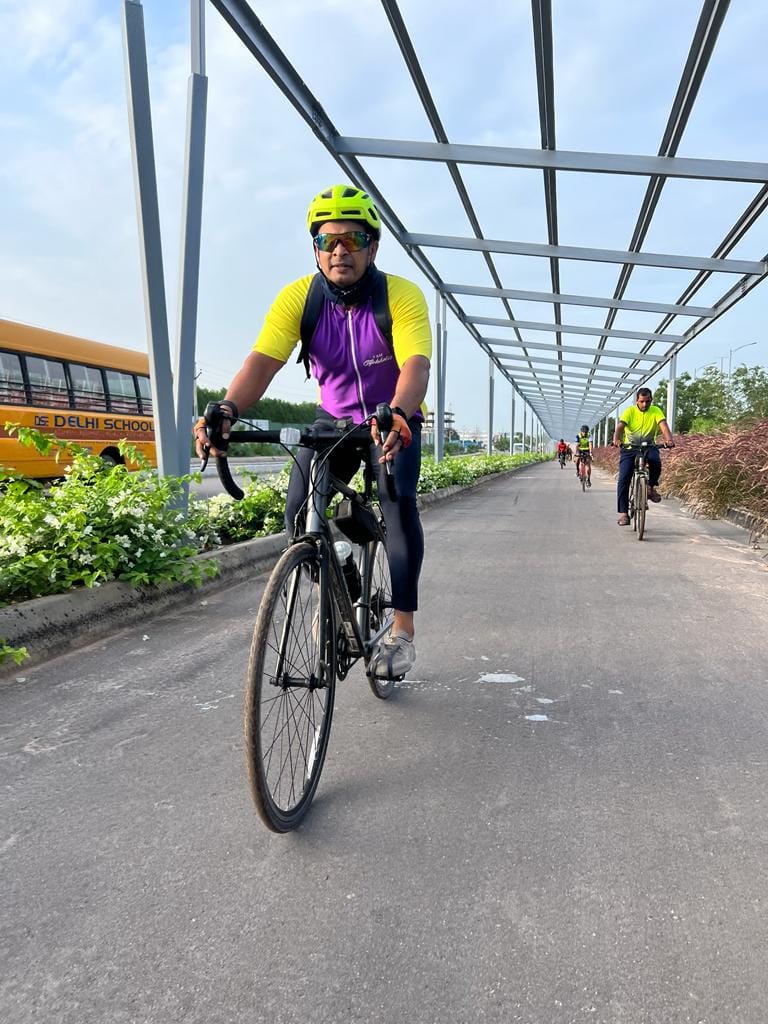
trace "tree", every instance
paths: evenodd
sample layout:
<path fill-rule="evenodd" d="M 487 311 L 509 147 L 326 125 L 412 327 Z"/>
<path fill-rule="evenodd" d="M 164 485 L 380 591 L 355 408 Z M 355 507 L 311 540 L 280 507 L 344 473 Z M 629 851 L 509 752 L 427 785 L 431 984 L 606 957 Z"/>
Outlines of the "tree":
<path fill-rule="evenodd" d="M 221 401 L 224 397 L 226 388 L 212 389 L 198 386 L 196 390 L 197 398 L 197 409 L 198 415 L 202 415 L 208 403 Z"/>
<path fill-rule="evenodd" d="M 263 398 L 246 409 L 240 410 L 240 414 L 243 419 L 256 419 L 269 420 L 272 424 L 289 425 L 303 425 L 314 422 L 317 405 L 313 402 L 293 403 L 273 398 Z M 222 401 L 226 389 L 211 389 L 203 387 L 197 387 L 197 394 L 198 413 L 202 415 L 208 402 Z"/>
<path fill-rule="evenodd" d="M 678 377 L 676 383 L 676 398 L 675 431 L 679 433 L 706 433 L 721 429 L 733 420 L 729 399 L 726 376 L 715 366 L 706 367 L 701 376 L 695 379 L 686 372 Z M 668 381 L 662 380 L 654 392 L 653 403 L 666 410 L 668 395 Z"/>
<path fill-rule="evenodd" d="M 705 367 L 702 375 L 695 379 L 687 373 L 681 374 L 676 383 L 677 401 L 675 430 L 679 433 L 708 433 L 722 429 L 732 423 L 743 420 L 768 418 L 768 374 L 764 368 L 741 366 L 733 372 L 729 386 L 728 376 L 715 367 Z M 668 382 L 662 379 L 654 393 L 653 403 L 666 410 L 668 395 Z"/>
<path fill-rule="evenodd" d="M 768 374 L 764 367 L 756 367 L 748 368 L 744 366 L 740 366 L 733 372 L 731 382 L 731 398 L 738 405 L 739 419 L 768 419 Z"/>

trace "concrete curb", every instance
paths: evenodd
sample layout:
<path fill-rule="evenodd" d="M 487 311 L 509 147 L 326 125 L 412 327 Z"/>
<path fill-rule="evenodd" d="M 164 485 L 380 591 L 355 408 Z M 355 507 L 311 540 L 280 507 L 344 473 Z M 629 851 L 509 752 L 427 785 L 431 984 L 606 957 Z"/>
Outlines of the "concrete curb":
<path fill-rule="evenodd" d="M 219 574 L 198 587 L 188 584 L 168 584 L 155 587 L 137 587 L 116 580 L 94 589 L 82 588 L 63 594 L 49 596 L 0 608 L 0 637 L 15 647 L 26 646 L 29 656 L 20 666 L 11 662 L 0 665 L 0 679 L 21 675 L 28 669 L 52 657 L 96 640 L 119 628 L 130 626 L 172 606 L 198 599 L 203 594 L 271 570 L 287 544 L 283 533 L 230 545 L 194 557 L 201 561 L 212 561 L 218 566 Z M 469 485 L 454 485 L 435 492 L 419 495 L 419 508 L 424 512 L 512 474 L 525 465 L 504 472 L 483 477 Z"/>
<path fill-rule="evenodd" d="M 768 520 L 759 517 L 743 509 L 729 508 L 721 518 L 750 532 L 751 540 L 756 543 L 763 537 L 768 538 Z M 690 510 L 679 496 L 673 492 L 664 492 L 664 496 L 672 498 L 680 502 L 682 507 L 690 512 Z M 613 478 L 617 478 L 617 471 L 597 465 L 597 470 L 610 473 Z"/>
<path fill-rule="evenodd" d="M 728 521 L 750 531 L 752 538 L 756 541 L 764 537 L 768 537 L 768 520 L 763 519 L 743 509 L 729 508 L 724 517 Z"/>

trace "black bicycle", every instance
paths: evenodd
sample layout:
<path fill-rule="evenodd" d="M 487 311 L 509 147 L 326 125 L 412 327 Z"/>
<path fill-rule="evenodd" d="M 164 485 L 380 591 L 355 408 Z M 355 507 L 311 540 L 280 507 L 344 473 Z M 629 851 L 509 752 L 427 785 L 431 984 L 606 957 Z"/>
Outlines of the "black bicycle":
<path fill-rule="evenodd" d="M 371 441 L 370 422 L 354 427 L 341 420 L 335 425 L 268 431 L 238 431 L 230 436 L 230 444 L 255 441 L 307 446 L 314 450 L 309 474 L 305 527 L 300 525 L 270 575 L 257 613 L 247 673 L 244 715 L 247 766 L 254 803 L 265 824 L 276 833 L 296 829 L 308 811 L 318 784 L 328 746 L 337 680 L 343 680 L 354 663 L 363 658 L 370 687 L 380 700 L 391 696 L 397 680 L 376 677 L 375 652 L 379 640 L 391 629 L 393 610 L 385 527 L 380 508 L 373 495 L 374 461 L 382 450 Z M 360 492 L 330 474 L 329 455 L 334 451 L 352 446 L 363 460 L 363 488 Z M 233 479 L 226 456 L 219 456 L 216 463 L 224 488 L 237 500 L 244 494 Z M 383 437 L 391 430 L 392 414 L 388 405 L 379 405 L 375 416 Z M 334 524 L 348 540 L 335 540 L 326 511 L 335 492 L 342 496 L 334 512 Z M 217 450 L 223 445 L 215 423 L 208 433 Z M 396 497 L 389 463 L 386 484 L 391 498 Z M 359 547 L 355 559 L 352 543 Z"/>
<path fill-rule="evenodd" d="M 639 445 L 623 445 L 624 450 L 632 450 L 635 454 L 632 477 L 630 482 L 628 500 L 628 514 L 634 530 L 638 535 L 638 540 L 642 541 L 645 533 L 646 516 L 648 508 L 649 470 L 647 459 L 647 453 L 649 449 L 659 449 L 668 445 L 660 445 L 643 440 Z"/>
<path fill-rule="evenodd" d="M 577 457 L 577 462 L 578 480 L 584 493 L 587 488 L 591 487 L 591 481 L 588 468 L 591 457 L 588 453 L 579 453 Z"/>

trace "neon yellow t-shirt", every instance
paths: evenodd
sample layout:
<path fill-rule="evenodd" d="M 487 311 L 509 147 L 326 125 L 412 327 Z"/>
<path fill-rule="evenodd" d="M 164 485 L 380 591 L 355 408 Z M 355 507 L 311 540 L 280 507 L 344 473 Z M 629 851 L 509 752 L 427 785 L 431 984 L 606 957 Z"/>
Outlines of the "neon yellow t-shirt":
<path fill-rule="evenodd" d="M 421 289 L 414 283 L 398 276 L 387 274 L 388 299 L 392 321 L 392 336 L 395 358 L 399 367 L 411 356 L 419 355 L 431 360 L 432 350 L 432 338 L 427 305 Z M 300 323 L 313 273 L 286 285 L 278 294 L 268 312 L 253 349 L 282 362 L 287 362 L 300 339 Z"/>
<path fill-rule="evenodd" d="M 643 441 L 654 443 L 658 435 L 658 424 L 666 418 L 665 412 L 658 406 L 651 405 L 644 411 L 640 410 L 636 404 L 623 411 L 618 419 L 625 424 L 623 444 L 639 445 Z"/>

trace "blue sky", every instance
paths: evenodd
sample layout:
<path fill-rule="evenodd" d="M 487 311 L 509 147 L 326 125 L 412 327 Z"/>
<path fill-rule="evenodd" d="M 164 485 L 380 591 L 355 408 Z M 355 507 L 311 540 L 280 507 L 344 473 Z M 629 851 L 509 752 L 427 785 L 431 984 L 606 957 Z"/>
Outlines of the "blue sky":
<path fill-rule="evenodd" d="M 146 348 L 124 80 L 120 0 L 0 0 L 0 37 L 6 42 L 0 74 L 0 315 L 129 347 Z M 251 345 L 269 304 L 282 284 L 314 269 L 303 218 L 309 197 L 342 177 L 340 170 L 216 12 L 207 8 L 208 134 L 198 350 L 202 384 L 226 385 Z M 605 0 L 553 0 L 557 144 L 560 149 L 656 154 L 701 7 L 692 0 L 619 4 Z M 540 143 L 529 0 L 485 0 L 471 7 L 463 0 L 402 0 L 400 7 L 451 142 L 534 147 Z M 253 7 L 343 134 L 432 141 L 433 137 L 377 0 L 346 4 L 336 0 L 264 0 Z M 768 10 L 765 0 L 733 0 L 678 155 L 768 161 L 768 88 L 764 71 Z M 188 4 L 183 0 L 145 0 L 145 12 L 170 320 L 174 326 L 186 91 L 189 71 Z M 668 181 L 644 249 L 708 256 L 757 191 L 756 185 Z M 560 244 L 624 249 L 628 246 L 647 179 L 559 173 L 557 178 Z M 472 232 L 444 169 L 439 165 L 366 160 L 371 175 L 410 232 L 467 235 Z M 546 243 L 541 173 L 533 171 L 462 167 L 486 237 Z M 678 361 L 680 372 L 725 359 L 735 346 L 758 342 L 733 355 L 733 363 L 768 364 L 768 285 L 763 284 L 685 350 Z M 461 427 L 487 424 L 487 361 L 464 330 L 450 319 L 447 398 Z M 561 261 L 561 290 L 610 296 L 616 284 L 617 267 Z M 692 275 L 638 267 L 626 297 L 674 302 Z M 550 291 L 548 263 L 539 259 L 500 256 L 495 260 L 507 287 Z M 444 280 L 491 285 L 479 254 L 433 250 L 428 253 Z M 378 262 L 382 269 L 424 281 L 394 240 L 385 235 Z M 315 397 L 298 368 L 287 366 L 270 392 L 296 401 Z M 730 255 L 759 260 L 768 250 L 768 219 L 763 218 Z M 564 317 L 568 323 L 602 325 L 604 311 L 569 306 Z M 693 300 L 702 305 L 723 293 L 735 279 L 717 274 Z M 621 312 L 616 327 L 654 330 L 659 316 Z M 497 380 L 496 424 L 503 429 L 509 420 L 509 386 Z M 551 319 L 551 306 L 513 303 L 518 319 Z M 499 301 L 472 299 L 463 303 L 470 313 L 502 316 Z M 689 321 L 677 320 L 669 330 L 680 334 Z"/>

